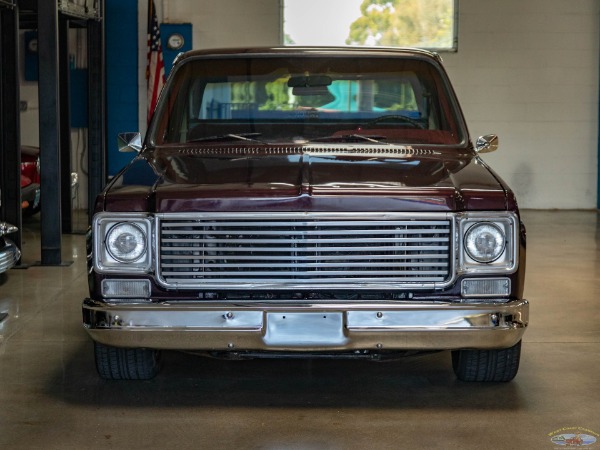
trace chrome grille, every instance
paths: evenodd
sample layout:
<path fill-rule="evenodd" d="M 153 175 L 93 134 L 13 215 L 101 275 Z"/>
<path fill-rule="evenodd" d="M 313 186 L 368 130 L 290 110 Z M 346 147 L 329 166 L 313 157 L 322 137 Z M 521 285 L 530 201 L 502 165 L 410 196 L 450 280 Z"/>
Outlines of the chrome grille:
<path fill-rule="evenodd" d="M 444 214 L 440 219 L 402 218 L 386 215 L 336 216 L 321 214 L 232 214 L 226 215 L 169 215 L 160 217 L 158 223 L 158 273 L 160 282 L 168 287 L 217 289 L 254 288 L 282 289 L 295 288 L 323 289 L 327 288 L 346 289 L 396 289 L 408 286 L 423 287 L 446 283 L 450 280 L 452 271 L 451 245 L 452 223 Z"/>

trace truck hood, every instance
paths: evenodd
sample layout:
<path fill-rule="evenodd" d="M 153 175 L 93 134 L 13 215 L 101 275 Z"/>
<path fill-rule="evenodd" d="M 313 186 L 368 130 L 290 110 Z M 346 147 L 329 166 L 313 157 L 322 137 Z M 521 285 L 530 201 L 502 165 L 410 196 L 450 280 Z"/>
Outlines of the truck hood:
<path fill-rule="evenodd" d="M 209 211 L 458 211 L 471 210 L 503 210 L 507 208 L 507 190 L 499 178 L 474 154 L 459 151 L 404 148 L 393 152 L 388 148 L 370 148 L 348 152 L 348 147 L 311 149 L 305 147 L 300 149 L 238 149 L 158 149 L 144 158 L 139 157 L 113 181 L 104 194 L 104 209 L 110 211 L 186 212 Z"/>

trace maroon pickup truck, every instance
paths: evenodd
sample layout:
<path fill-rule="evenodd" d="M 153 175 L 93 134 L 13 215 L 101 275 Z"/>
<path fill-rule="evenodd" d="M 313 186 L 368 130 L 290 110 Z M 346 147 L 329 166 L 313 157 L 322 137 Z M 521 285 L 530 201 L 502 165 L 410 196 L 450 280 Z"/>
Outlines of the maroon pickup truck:
<path fill-rule="evenodd" d="M 177 58 L 144 140 L 139 134 L 121 135 L 122 148 L 139 152 L 132 162 L 112 180 L 97 200 L 91 231 L 88 235 L 90 296 L 83 301 L 83 324 L 94 341 L 98 375 L 108 379 L 148 379 L 158 374 L 161 349 L 191 351 L 224 358 L 299 357 L 386 359 L 422 351 L 451 350 L 454 371 L 461 381 L 510 381 L 518 371 L 522 336 L 528 324 L 528 303 L 523 297 L 525 262 L 525 231 L 512 190 L 478 155 L 497 148 L 497 136 L 488 134 L 472 143 L 457 100 L 438 55 L 423 50 L 296 47 L 192 51 Z"/>

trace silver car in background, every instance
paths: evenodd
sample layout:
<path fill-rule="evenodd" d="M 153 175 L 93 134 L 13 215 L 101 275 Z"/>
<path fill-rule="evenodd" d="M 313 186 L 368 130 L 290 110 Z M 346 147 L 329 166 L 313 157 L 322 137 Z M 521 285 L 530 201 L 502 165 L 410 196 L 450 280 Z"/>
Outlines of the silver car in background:
<path fill-rule="evenodd" d="M 21 253 L 18 247 L 9 239 L 4 236 L 6 235 L 18 231 L 17 227 L 5 222 L 0 222 L 0 273 L 2 273 L 13 267 L 20 259 Z"/>

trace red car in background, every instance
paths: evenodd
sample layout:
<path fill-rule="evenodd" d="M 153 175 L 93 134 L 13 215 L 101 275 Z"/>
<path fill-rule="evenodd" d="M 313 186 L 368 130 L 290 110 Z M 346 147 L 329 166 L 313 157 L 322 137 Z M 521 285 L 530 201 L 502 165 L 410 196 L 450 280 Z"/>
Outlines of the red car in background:
<path fill-rule="evenodd" d="M 31 146 L 21 146 L 21 176 L 20 180 L 21 190 L 22 207 L 24 215 L 33 215 L 40 211 L 40 177 L 39 148 Z"/>

